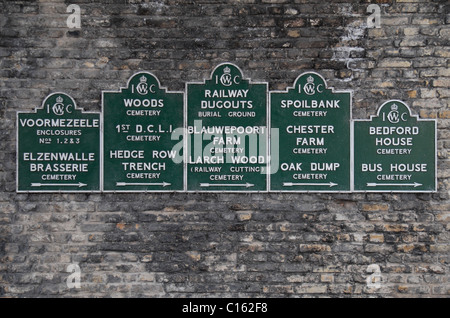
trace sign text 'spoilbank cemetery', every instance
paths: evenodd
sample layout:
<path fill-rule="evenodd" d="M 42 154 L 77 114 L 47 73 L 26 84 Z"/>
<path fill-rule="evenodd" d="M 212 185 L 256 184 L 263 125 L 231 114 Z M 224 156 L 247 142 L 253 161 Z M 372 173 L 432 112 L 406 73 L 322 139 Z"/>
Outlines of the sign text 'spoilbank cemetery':
<path fill-rule="evenodd" d="M 268 83 L 253 82 L 235 64 L 225 63 L 216 67 L 209 78 L 201 82 L 186 83 L 185 92 L 171 92 L 151 73 L 141 72 L 131 77 L 126 86 L 120 90 L 102 93 L 102 113 L 88 113 L 77 107 L 73 98 L 63 93 L 52 93 L 35 112 L 17 112 L 17 192 L 313 192 L 436 192 L 437 188 L 436 120 L 420 120 L 404 102 L 395 100 L 384 103 L 370 120 L 352 120 L 352 91 L 336 91 L 328 86 L 325 79 L 314 71 L 300 75 L 286 91 L 268 92 Z"/>

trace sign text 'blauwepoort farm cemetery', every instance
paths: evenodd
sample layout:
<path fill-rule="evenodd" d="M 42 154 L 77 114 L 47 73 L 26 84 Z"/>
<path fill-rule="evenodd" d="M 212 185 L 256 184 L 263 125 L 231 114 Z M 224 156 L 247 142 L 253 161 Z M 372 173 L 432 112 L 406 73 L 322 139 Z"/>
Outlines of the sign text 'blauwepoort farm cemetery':
<path fill-rule="evenodd" d="M 267 147 L 268 143 L 267 106 L 267 83 L 252 83 L 249 79 L 244 79 L 241 70 L 231 64 L 224 64 L 217 67 L 214 71 L 211 78 L 204 83 L 187 83 L 188 156 L 187 177 L 189 191 L 267 191 L 267 166 L 268 162 Z"/>
<path fill-rule="evenodd" d="M 35 112 L 17 112 L 17 192 L 24 192 L 246 192 L 344 192 L 437 192 L 436 120 L 420 120 L 403 101 L 391 100 L 379 107 L 377 114 L 369 119 L 352 120 L 352 91 L 334 91 L 320 74 L 313 72 L 301 74 L 287 91 L 268 91 L 268 83 L 254 81 L 245 77 L 241 69 L 232 63 L 222 63 L 213 70 L 210 77 L 200 82 L 187 82 L 185 92 L 172 92 L 162 86 L 156 76 L 148 72 L 140 72 L 130 78 L 124 89 L 102 92 L 102 113 L 90 113 L 78 108 L 71 97 L 63 93 L 50 94 Z"/>

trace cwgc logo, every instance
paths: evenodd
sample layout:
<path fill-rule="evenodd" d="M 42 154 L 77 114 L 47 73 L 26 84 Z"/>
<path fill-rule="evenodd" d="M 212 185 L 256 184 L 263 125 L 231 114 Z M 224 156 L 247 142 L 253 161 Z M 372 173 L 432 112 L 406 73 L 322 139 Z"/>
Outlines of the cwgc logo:
<path fill-rule="evenodd" d="M 58 116 L 63 116 L 65 112 L 65 108 L 66 108 L 64 104 L 63 103 L 64 100 L 63 99 L 60 95 L 58 98 L 57 96 L 56 102 L 53 106 L 52 109 L 53 113 Z M 69 109 L 70 104 L 68 107 L 67 105 L 67 110 L 70 110 Z M 71 113 L 69 111 L 67 112 Z"/>
<path fill-rule="evenodd" d="M 147 95 L 149 91 L 148 88 L 147 78 L 143 75 L 140 79 L 140 82 L 136 87 L 137 92 L 141 95 Z"/>
<path fill-rule="evenodd" d="M 395 104 L 391 106 L 391 110 L 386 116 L 386 113 L 383 113 L 383 121 L 384 121 L 388 120 L 390 123 L 395 124 L 399 123 L 400 121 L 405 122 L 407 122 L 408 118 L 408 113 L 406 112 L 401 113 L 400 114 L 398 105 Z"/>
<path fill-rule="evenodd" d="M 304 88 L 304 92 L 308 95 L 314 95 L 316 91 L 316 85 L 314 83 L 314 78 L 311 76 L 310 75 L 307 79 L 307 84 L 305 84 Z"/>
<path fill-rule="evenodd" d="M 398 107 L 395 103 L 393 106 L 392 104 L 391 111 L 387 116 L 387 118 L 391 123 L 395 124 L 400 122 L 400 118 L 398 110 Z"/>
<path fill-rule="evenodd" d="M 229 67 L 225 67 L 227 68 L 224 68 L 224 73 L 221 77 L 220 80 L 222 84 L 223 85 L 228 87 L 231 86 L 233 81 L 232 82 L 231 69 Z"/>

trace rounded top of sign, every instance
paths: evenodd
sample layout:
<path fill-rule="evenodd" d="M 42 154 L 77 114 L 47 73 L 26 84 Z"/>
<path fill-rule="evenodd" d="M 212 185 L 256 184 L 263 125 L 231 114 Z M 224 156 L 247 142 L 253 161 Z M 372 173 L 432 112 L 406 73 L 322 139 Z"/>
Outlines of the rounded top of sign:
<path fill-rule="evenodd" d="M 43 102 L 43 108 L 47 105 L 64 105 L 62 106 L 68 105 L 72 105 L 76 108 L 76 103 L 74 99 L 69 95 L 64 93 L 58 92 L 57 93 L 53 93 L 47 96 Z"/>
<path fill-rule="evenodd" d="M 405 102 L 398 100 L 391 100 L 386 102 L 379 108 L 377 116 L 379 116 L 384 112 L 407 112 L 410 117 L 412 115 L 409 107 Z"/>
<path fill-rule="evenodd" d="M 243 73 L 239 67 L 231 63 L 224 63 L 219 65 L 213 70 L 211 78 L 214 80 L 216 84 L 226 87 L 241 83 L 241 81 L 243 78 Z"/>
<path fill-rule="evenodd" d="M 376 117 L 380 120 L 386 121 L 392 124 L 400 124 L 409 120 L 412 119 L 418 120 L 418 116 L 413 116 L 411 110 L 405 102 L 398 100 L 391 100 L 384 103 L 378 110 Z"/>
<path fill-rule="evenodd" d="M 240 68 L 239 67 L 232 63 L 222 63 L 215 67 L 213 71 L 212 70 L 212 75 L 221 75 L 225 74 L 230 75 L 238 75 L 242 77 L 243 74 Z"/>
<path fill-rule="evenodd" d="M 318 74 L 313 72 L 308 72 L 310 73 L 305 73 L 301 75 L 297 78 L 295 82 L 294 87 L 296 91 L 302 94 L 310 95 L 310 96 L 323 93 L 327 89 L 327 85 L 325 80 L 322 76 Z"/>
<path fill-rule="evenodd" d="M 139 94 L 139 92 L 143 93 L 148 92 L 150 87 L 155 87 L 160 88 L 160 83 L 157 77 L 151 73 L 147 72 L 140 72 L 133 75 L 128 82 L 128 87 L 136 87 Z"/>

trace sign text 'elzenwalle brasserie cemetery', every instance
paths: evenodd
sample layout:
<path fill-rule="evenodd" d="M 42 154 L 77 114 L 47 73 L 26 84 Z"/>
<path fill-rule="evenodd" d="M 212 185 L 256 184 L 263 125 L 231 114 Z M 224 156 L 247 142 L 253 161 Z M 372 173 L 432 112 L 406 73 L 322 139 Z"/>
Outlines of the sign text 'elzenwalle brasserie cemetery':
<path fill-rule="evenodd" d="M 268 83 L 254 81 L 246 77 L 240 68 L 230 62 L 217 65 L 208 78 L 200 82 L 187 82 L 185 92 L 172 92 L 162 86 L 156 76 L 148 72 L 140 72 L 131 77 L 125 87 L 117 91 L 102 92 L 102 113 L 91 113 L 79 108 L 71 97 L 63 93 L 50 94 L 35 112 L 17 112 L 17 192 L 67 193 L 78 192 L 240 192 L 246 193 L 261 192 L 301 193 L 306 192 L 437 192 L 437 163 L 436 120 L 420 120 L 403 101 L 390 100 L 378 108 L 377 115 L 369 119 L 352 120 L 352 91 L 334 91 L 320 74 L 313 72 L 304 73 L 285 91 L 268 91 Z"/>

